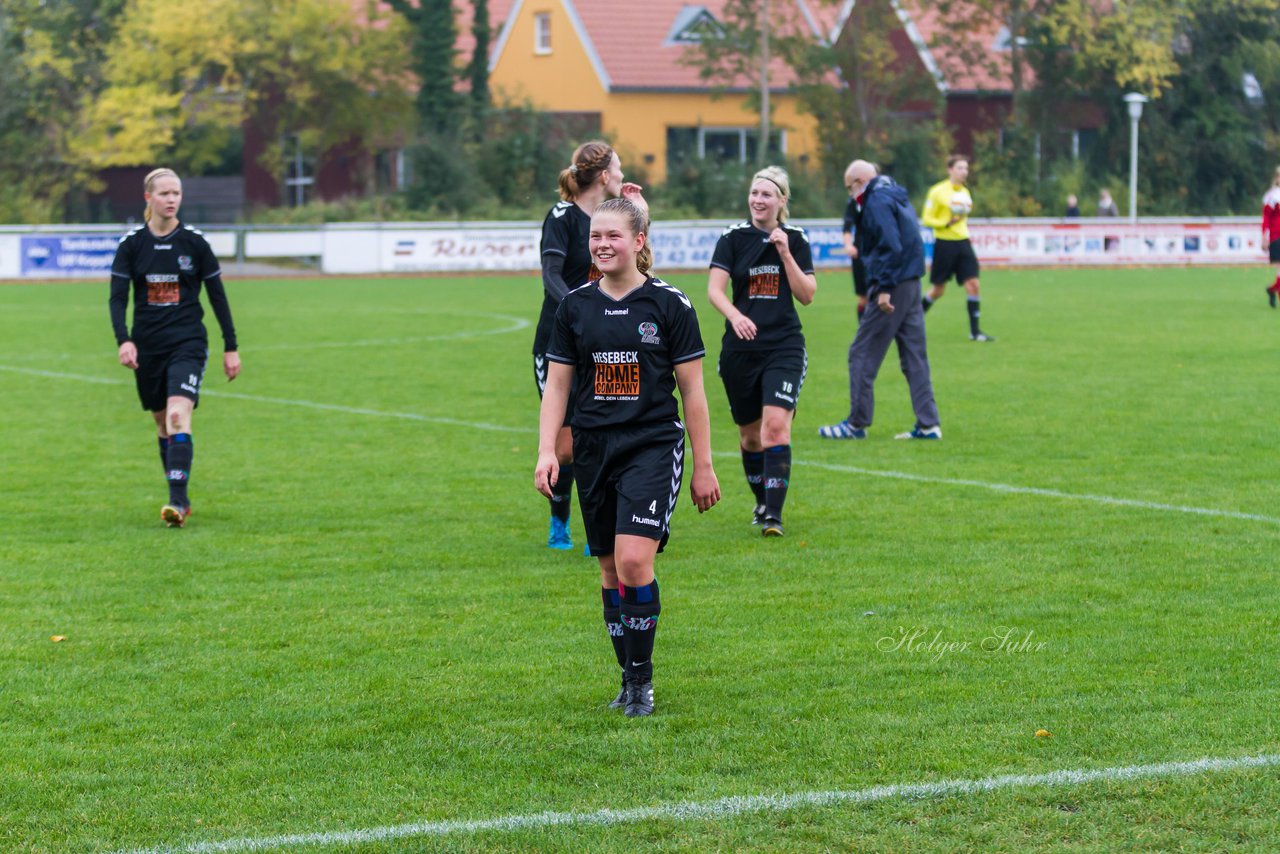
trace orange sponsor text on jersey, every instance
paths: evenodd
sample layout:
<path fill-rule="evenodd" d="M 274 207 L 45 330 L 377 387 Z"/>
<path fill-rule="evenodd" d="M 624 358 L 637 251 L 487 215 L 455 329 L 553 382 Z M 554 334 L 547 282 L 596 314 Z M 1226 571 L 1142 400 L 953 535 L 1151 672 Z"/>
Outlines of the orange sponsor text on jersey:
<path fill-rule="evenodd" d="M 780 268 L 775 265 L 766 265 L 752 268 L 749 272 L 748 297 L 775 297 L 779 295 L 780 281 Z"/>

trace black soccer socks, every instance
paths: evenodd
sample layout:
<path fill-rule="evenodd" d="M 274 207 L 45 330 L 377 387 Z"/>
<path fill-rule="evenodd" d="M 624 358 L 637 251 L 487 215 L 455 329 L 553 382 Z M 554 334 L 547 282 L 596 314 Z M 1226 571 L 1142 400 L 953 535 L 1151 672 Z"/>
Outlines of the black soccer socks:
<path fill-rule="evenodd" d="M 621 613 L 621 596 L 618 589 L 602 588 L 603 612 L 605 625 L 613 647 L 618 664 L 624 671 L 626 668 L 626 656 Z"/>
<path fill-rule="evenodd" d="M 167 474 L 169 468 L 168 463 L 168 458 L 167 453 L 169 445 L 169 437 L 157 436 L 160 458 L 162 463 L 162 467 Z"/>
<path fill-rule="evenodd" d="M 788 488 L 792 456 L 791 444 L 769 447 L 764 454 L 764 505 L 766 509 L 765 517 L 781 521 Z"/>
<path fill-rule="evenodd" d="M 176 507 L 185 508 L 190 506 L 187 489 L 194 452 L 191 434 L 180 433 L 169 437 L 166 464 L 170 496 L 169 503 Z"/>
<path fill-rule="evenodd" d="M 552 516 L 566 522 L 570 519 L 571 497 L 574 480 L 572 464 L 560 466 L 557 482 L 552 489 L 552 495 L 550 499 L 550 511 Z"/>
<path fill-rule="evenodd" d="M 741 451 L 743 467 L 747 482 L 754 496 L 757 505 L 765 505 L 764 466 L 764 452 L 752 452 L 742 447 Z"/>
<path fill-rule="evenodd" d="M 621 618 L 625 651 L 625 670 L 629 681 L 636 683 L 652 682 L 652 655 L 658 619 L 661 610 L 658 584 L 656 579 L 649 584 L 639 587 L 622 586 Z"/>
<path fill-rule="evenodd" d="M 967 300 L 967 307 L 971 332 L 971 336 L 976 336 L 980 334 L 979 322 L 980 314 L 980 302 L 979 298 L 970 296 Z"/>

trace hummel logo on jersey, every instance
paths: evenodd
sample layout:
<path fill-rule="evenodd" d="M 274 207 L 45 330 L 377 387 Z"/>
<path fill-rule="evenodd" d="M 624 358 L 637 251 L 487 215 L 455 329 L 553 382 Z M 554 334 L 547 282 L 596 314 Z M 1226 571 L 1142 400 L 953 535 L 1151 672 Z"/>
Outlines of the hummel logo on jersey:
<path fill-rule="evenodd" d="M 686 308 L 692 308 L 691 303 L 683 292 L 659 279 L 654 279 L 653 284 L 657 287 L 662 288 L 674 294 Z"/>
<path fill-rule="evenodd" d="M 606 308 L 603 313 L 607 316 L 624 316 L 629 314 L 629 308 L 617 309 L 610 309 Z"/>
<path fill-rule="evenodd" d="M 167 250 L 172 249 L 172 244 L 155 244 L 154 249 L 159 250 Z"/>

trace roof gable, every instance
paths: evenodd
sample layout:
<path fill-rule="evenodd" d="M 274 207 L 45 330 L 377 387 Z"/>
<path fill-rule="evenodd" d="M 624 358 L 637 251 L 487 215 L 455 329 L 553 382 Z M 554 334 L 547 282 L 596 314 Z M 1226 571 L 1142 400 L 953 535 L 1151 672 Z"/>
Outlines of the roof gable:
<path fill-rule="evenodd" d="M 719 87 L 700 78 L 697 68 L 681 60 L 697 49 L 698 30 L 716 25 L 728 0 L 706 0 L 701 3 L 690 3 L 685 0 L 646 0 L 642 3 L 621 3 L 616 0 L 543 0 L 543 4 L 563 11 L 606 91 L 710 91 Z M 779 30 L 801 31 L 823 39 L 824 22 L 835 19 L 815 15 L 814 9 L 826 8 L 826 0 L 776 0 L 771 6 L 771 19 Z M 508 34 L 522 13 L 532 13 L 528 0 L 506 0 L 507 12 L 501 19 L 497 13 L 498 2 L 490 1 L 490 16 L 496 36 L 489 67 L 494 70 L 506 51 L 518 49 L 509 43 Z M 794 79 L 794 73 L 777 59 L 770 65 L 770 78 L 776 88 L 786 88 Z M 744 79 L 732 82 L 730 89 L 754 88 L 754 81 Z M 463 46 L 460 31 L 459 50 Z M 850 7 L 853 0 L 843 0 Z"/>

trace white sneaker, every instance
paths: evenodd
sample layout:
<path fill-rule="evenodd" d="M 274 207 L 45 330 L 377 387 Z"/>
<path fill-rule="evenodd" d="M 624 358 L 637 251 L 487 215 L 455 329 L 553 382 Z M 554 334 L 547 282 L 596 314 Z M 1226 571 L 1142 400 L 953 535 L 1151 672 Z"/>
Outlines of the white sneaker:
<path fill-rule="evenodd" d="M 925 440 L 940 440 L 942 437 L 940 426 L 924 427 L 917 425 L 910 431 L 898 434 L 894 437 L 897 439 L 905 439 L 910 440 L 914 439 Z"/>

